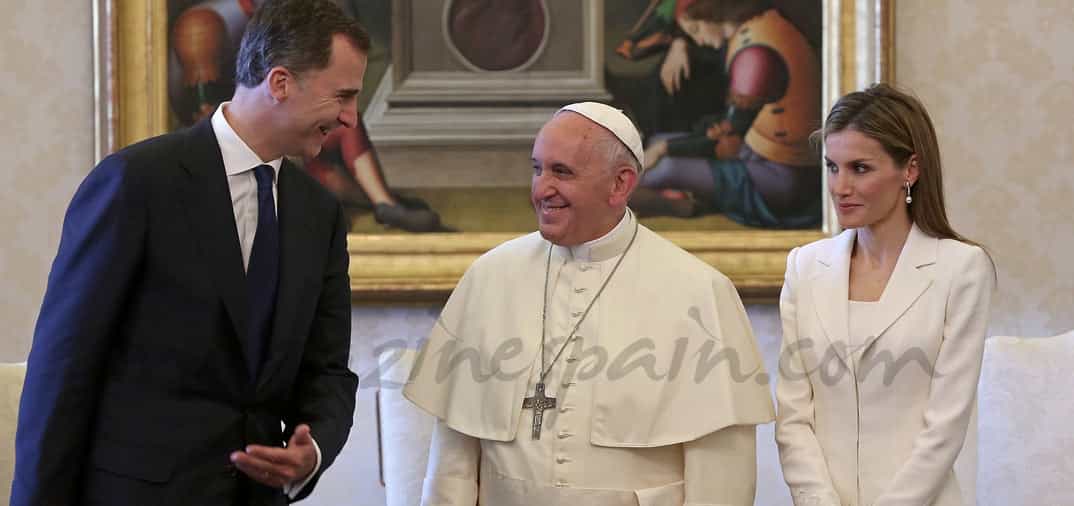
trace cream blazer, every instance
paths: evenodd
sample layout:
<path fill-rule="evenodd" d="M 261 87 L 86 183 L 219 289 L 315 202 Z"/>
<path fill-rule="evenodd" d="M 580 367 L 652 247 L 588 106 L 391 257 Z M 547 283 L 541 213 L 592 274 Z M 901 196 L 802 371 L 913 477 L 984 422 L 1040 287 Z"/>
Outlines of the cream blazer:
<path fill-rule="evenodd" d="M 880 301 L 879 318 L 872 322 L 869 334 L 848 340 L 848 285 L 850 257 L 856 234 L 854 229 L 791 251 L 780 301 L 783 338 L 776 396 L 778 407 L 776 435 L 783 472 L 796 506 L 963 505 L 953 465 L 962 447 L 975 402 L 995 277 L 992 263 L 983 249 L 957 241 L 930 237 L 913 226 Z"/>

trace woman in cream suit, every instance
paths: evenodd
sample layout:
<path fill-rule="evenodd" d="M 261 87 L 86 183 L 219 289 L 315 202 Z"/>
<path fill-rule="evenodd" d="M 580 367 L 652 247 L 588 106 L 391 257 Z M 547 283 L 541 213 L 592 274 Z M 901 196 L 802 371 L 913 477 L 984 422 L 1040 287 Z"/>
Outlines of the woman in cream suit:
<path fill-rule="evenodd" d="M 883 84 L 845 96 L 833 108 L 819 134 L 825 146 L 829 189 L 843 233 L 791 251 L 779 307 L 784 331 L 777 392 L 778 412 L 776 435 L 783 471 L 796 506 L 947 506 L 963 504 L 953 466 L 961 449 L 974 405 L 995 276 L 991 260 L 984 250 L 952 230 L 945 213 L 938 142 L 931 122 L 920 101 Z"/>

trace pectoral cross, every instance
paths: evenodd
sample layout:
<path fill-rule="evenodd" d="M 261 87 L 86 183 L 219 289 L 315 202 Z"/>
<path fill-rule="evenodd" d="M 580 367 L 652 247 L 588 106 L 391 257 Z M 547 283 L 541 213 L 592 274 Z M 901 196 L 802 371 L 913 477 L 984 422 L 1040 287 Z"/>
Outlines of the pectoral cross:
<path fill-rule="evenodd" d="M 535 396 L 523 398 L 523 409 L 533 409 L 532 435 L 532 439 L 539 440 L 543 421 L 543 412 L 548 409 L 552 409 L 556 407 L 556 399 L 554 398 L 545 396 L 545 384 L 542 382 L 538 382 L 535 387 Z"/>

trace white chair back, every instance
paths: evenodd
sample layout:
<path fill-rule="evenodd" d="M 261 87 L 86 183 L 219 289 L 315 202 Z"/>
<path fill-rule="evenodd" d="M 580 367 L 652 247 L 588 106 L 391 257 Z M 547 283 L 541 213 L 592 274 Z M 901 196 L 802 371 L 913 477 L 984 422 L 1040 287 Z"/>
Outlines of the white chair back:
<path fill-rule="evenodd" d="M 996 337 L 987 341 L 979 394 L 978 480 L 977 489 L 978 504 L 982 506 L 1037 505 L 1074 505 L 1074 342 L 1074 330 L 1058 336 L 1047 338 Z"/>

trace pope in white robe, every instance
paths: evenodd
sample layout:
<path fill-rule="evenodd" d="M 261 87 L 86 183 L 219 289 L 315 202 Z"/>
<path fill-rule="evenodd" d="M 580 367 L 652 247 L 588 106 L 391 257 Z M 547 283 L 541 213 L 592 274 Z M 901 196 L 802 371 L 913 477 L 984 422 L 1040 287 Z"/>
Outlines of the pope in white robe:
<path fill-rule="evenodd" d="M 436 418 L 422 500 L 422 505 L 585 505 L 590 506 L 753 505 L 756 479 L 755 425 L 774 420 L 766 373 L 740 299 L 729 278 L 640 224 L 625 205 L 638 180 L 643 154 L 638 132 L 620 110 L 592 102 L 565 106 L 541 129 L 534 146 L 532 196 L 540 231 L 502 244 L 476 260 L 458 284 L 419 354 L 403 395 Z"/>

